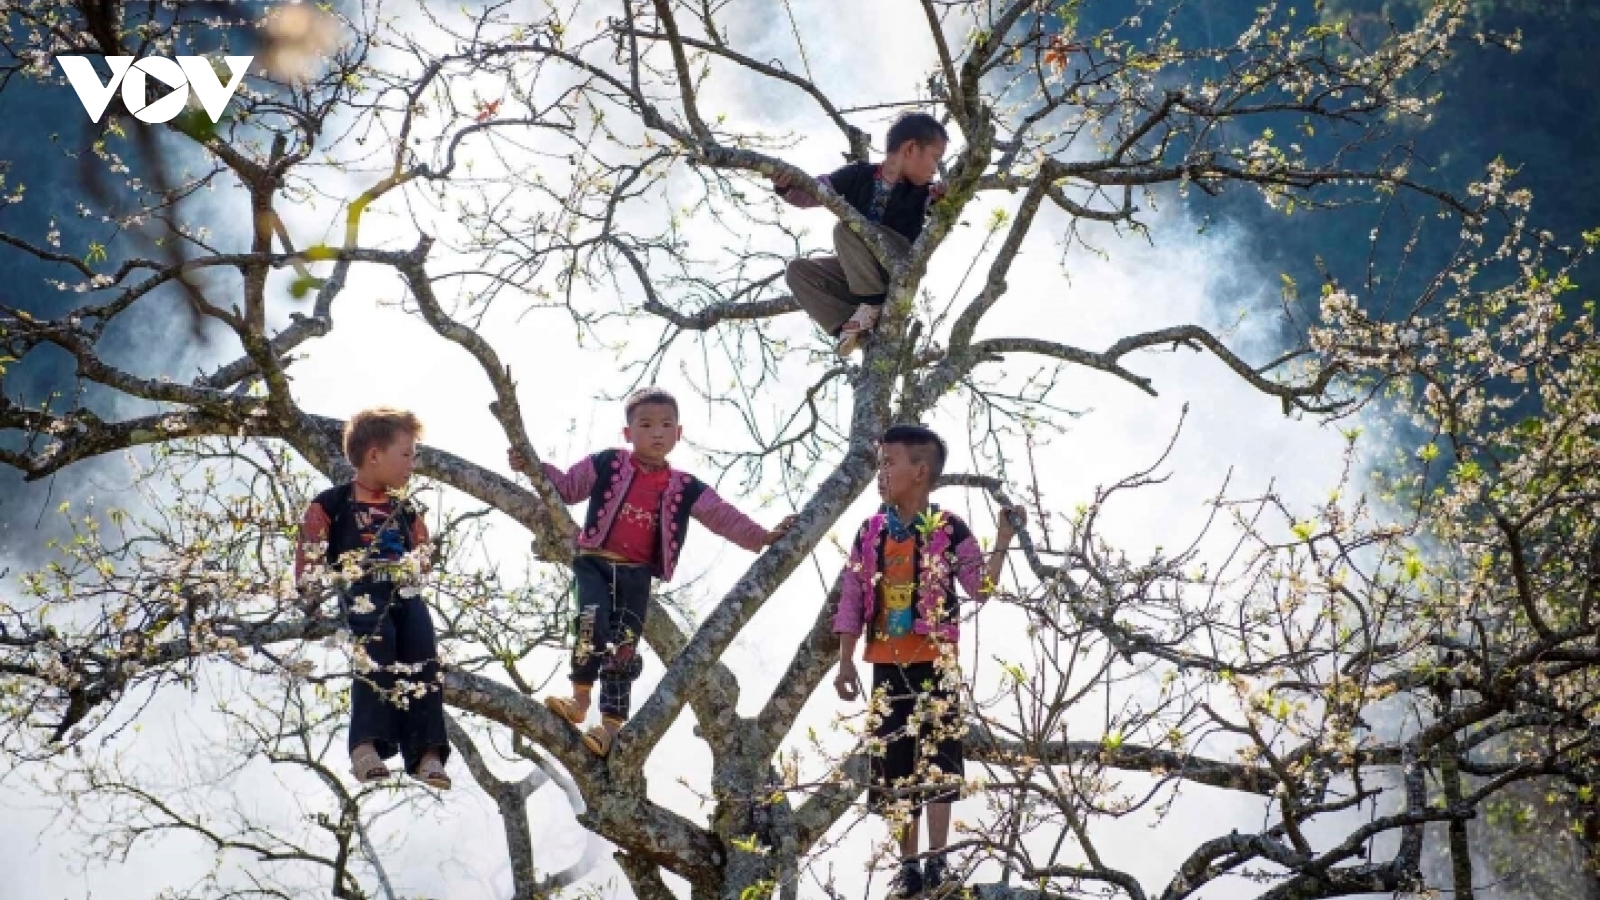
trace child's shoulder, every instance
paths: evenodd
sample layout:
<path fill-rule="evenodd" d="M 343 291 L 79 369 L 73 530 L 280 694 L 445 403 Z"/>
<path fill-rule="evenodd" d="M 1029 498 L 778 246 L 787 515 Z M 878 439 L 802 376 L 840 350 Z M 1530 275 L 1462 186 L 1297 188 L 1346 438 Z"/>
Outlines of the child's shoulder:
<path fill-rule="evenodd" d="M 858 537 L 863 536 L 872 531 L 881 529 L 886 526 L 887 518 L 885 509 L 881 507 L 863 519 L 857 530 Z"/>
<path fill-rule="evenodd" d="M 353 481 L 344 481 L 330 486 L 312 497 L 307 506 L 319 506 L 323 511 L 330 514 L 335 511 L 335 507 L 344 502 L 351 494 L 353 487 Z"/>
<path fill-rule="evenodd" d="M 690 485 L 703 490 L 710 486 L 702 479 L 690 472 L 673 465 L 669 461 L 667 470 L 670 477 L 676 478 L 685 484 Z"/>
<path fill-rule="evenodd" d="M 941 509 L 939 513 L 942 526 L 948 530 L 953 540 L 957 543 L 967 538 L 972 537 L 973 533 L 965 520 L 957 513 Z"/>
<path fill-rule="evenodd" d="M 834 172 L 830 177 L 836 181 L 842 178 L 852 181 L 873 178 L 881 167 L 881 162 L 861 161 L 847 163 Z"/>

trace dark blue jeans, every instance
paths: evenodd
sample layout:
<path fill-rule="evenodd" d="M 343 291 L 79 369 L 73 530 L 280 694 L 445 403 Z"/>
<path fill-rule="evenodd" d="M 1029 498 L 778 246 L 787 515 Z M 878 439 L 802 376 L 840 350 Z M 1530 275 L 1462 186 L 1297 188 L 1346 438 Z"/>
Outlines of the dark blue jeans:
<path fill-rule="evenodd" d="M 429 610 L 420 597 L 399 597 L 392 584 L 356 585 L 351 594 L 368 596 L 375 608 L 369 612 L 352 611 L 353 597 L 341 596 L 341 605 L 354 642 L 363 648 L 376 668 L 368 672 L 352 671 L 351 723 L 348 744 L 352 751 L 361 744 L 371 741 L 380 757 L 389 759 L 399 752 L 407 772 L 414 772 L 422 755 L 433 749 L 442 762 L 448 759 L 450 749 L 446 733 L 435 633 Z"/>
<path fill-rule="evenodd" d="M 598 679 L 601 685 L 599 706 L 602 716 L 625 720 L 630 713 L 632 684 L 642 673 L 642 661 L 638 649 L 648 608 L 652 575 L 646 566 L 620 564 L 592 555 L 579 555 L 573 563 L 577 608 L 576 638 L 573 651 L 570 680 L 576 684 L 592 684 Z"/>

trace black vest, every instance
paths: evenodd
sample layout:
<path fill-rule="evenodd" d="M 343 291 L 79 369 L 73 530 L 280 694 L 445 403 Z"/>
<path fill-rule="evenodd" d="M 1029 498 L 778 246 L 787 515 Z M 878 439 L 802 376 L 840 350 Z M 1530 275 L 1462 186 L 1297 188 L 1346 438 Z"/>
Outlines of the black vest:
<path fill-rule="evenodd" d="M 354 504 L 354 486 L 351 481 L 327 489 L 315 497 L 314 502 L 324 510 L 330 520 L 328 538 L 326 544 L 325 561 L 330 569 L 336 568 L 342 555 L 362 546 L 360 532 L 352 508 Z M 396 525 L 400 530 L 402 543 L 407 553 L 413 549 L 413 529 L 418 513 L 413 500 L 397 501 Z M 352 586 L 352 590 L 369 589 L 376 586 L 364 579 Z"/>
<path fill-rule="evenodd" d="M 673 470 L 672 474 L 681 480 L 683 499 L 675 504 L 670 503 L 674 480 L 669 480 L 668 487 L 669 495 L 664 498 L 663 506 L 672 506 L 671 523 L 675 525 L 676 547 L 670 548 L 664 538 L 664 529 L 668 522 L 667 515 L 658 515 L 656 533 L 656 551 L 651 567 L 652 576 L 665 579 L 668 553 L 675 558 L 680 554 L 689 532 L 690 511 L 705 489 L 706 485 L 694 476 Z M 594 533 L 598 532 L 601 516 L 609 503 L 623 503 L 626 487 L 623 483 L 618 450 L 608 449 L 595 454 L 592 459 L 597 476 L 589 495 L 584 524 L 585 532 Z M 603 534 L 597 542 L 605 540 Z"/>

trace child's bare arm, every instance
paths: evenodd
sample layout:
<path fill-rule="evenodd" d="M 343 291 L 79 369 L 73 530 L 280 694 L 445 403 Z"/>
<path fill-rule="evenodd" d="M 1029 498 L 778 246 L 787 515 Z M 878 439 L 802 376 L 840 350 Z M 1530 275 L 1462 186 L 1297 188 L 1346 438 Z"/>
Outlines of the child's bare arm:
<path fill-rule="evenodd" d="M 1026 511 L 1021 505 L 1001 509 L 995 547 L 988 557 L 985 575 L 985 583 L 991 592 L 997 584 L 1004 567 L 1010 546 L 1014 538 L 1016 529 L 1026 524 Z"/>
<path fill-rule="evenodd" d="M 412 521 L 411 536 L 411 546 L 415 548 L 431 542 L 431 536 L 428 528 L 422 516 L 417 514 Z M 427 568 L 432 569 L 441 565 L 436 546 L 427 558 Z"/>

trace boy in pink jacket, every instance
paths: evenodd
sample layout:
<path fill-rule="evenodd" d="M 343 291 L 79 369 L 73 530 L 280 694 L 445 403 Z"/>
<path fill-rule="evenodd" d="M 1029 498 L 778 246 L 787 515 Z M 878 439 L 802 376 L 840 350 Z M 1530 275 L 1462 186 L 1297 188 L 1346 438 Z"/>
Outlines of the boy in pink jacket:
<path fill-rule="evenodd" d="M 949 876 L 941 851 L 948 845 L 951 805 L 958 796 L 964 772 L 959 673 L 955 664 L 960 615 L 956 584 L 979 603 L 989 596 L 1002 570 L 1014 533 L 1025 521 L 1024 509 L 1014 506 L 1001 510 L 996 546 L 986 559 L 964 520 L 931 504 L 929 495 L 947 460 L 946 445 L 934 432 L 920 425 L 897 425 L 885 431 L 878 448 L 881 509 L 858 529 L 844 574 L 834 628 L 840 639 L 839 672 L 834 683 L 841 699 L 853 702 L 861 691 L 854 659 L 861 636 L 866 635 L 862 658 L 873 665 L 873 697 L 879 712 L 873 734 L 878 748 L 871 755 L 870 806 L 882 814 L 895 805 L 908 805 L 912 823 L 900 836 L 902 866 L 891 883 L 890 898 L 941 896 Z M 928 809 L 929 854 L 924 866 L 918 866 L 919 822 L 923 807 Z"/>
<path fill-rule="evenodd" d="M 755 553 L 784 536 L 797 518 L 792 515 L 770 531 L 755 523 L 694 476 L 672 468 L 665 459 L 682 437 L 677 400 L 667 391 L 652 387 L 633 392 L 626 401 L 624 437 L 632 449 L 608 449 L 587 457 L 566 471 L 545 463 L 544 472 L 566 503 L 589 502 L 572 563 L 578 612 L 570 675 L 572 697 L 548 696 L 544 704 L 576 727 L 586 721 L 595 682 L 599 682 L 602 723 L 584 733 L 584 744 L 593 752 L 604 756 L 630 713 L 632 684 L 643 671 L 637 646 L 647 614 L 652 578 L 670 582 L 693 519 L 740 547 Z M 526 461 L 512 450 L 509 463 L 514 470 L 525 471 Z"/>

